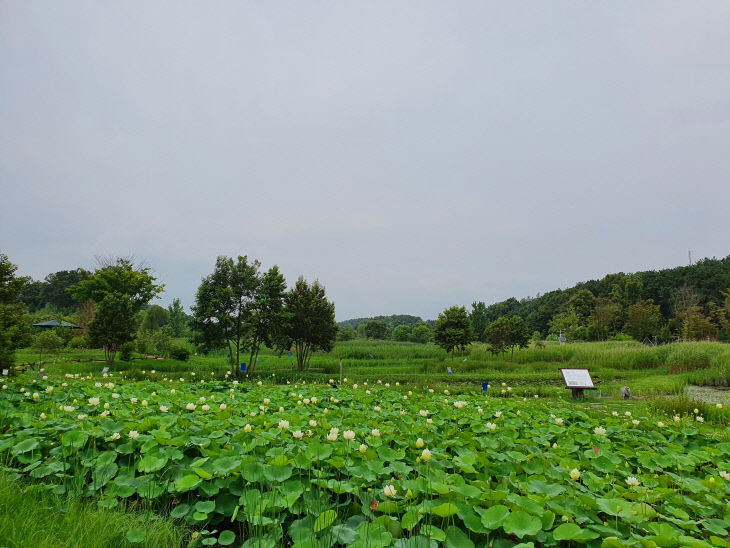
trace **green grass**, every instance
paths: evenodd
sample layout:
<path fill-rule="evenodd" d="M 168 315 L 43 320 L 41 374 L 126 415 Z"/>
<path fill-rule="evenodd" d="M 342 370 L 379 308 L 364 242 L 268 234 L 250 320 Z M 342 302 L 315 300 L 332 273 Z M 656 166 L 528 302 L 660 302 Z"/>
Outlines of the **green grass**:
<path fill-rule="evenodd" d="M 294 359 L 265 349 L 260 355 L 254 375 L 258 377 L 275 377 L 279 382 L 304 380 L 313 381 L 339 377 L 339 357 L 343 359 L 344 375 L 354 382 L 376 381 L 421 384 L 449 384 L 477 390 L 485 380 L 495 386 L 507 383 L 520 393 L 563 394 L 563 383 L 559 368 L 589 368 L 603 395 L 617 395 L 621 386 L 629 386 L 635 395 L 648 397 L 657 395 L 680 394 L 688 384 L 712 386 L 727 386 L 730 378 L 730 345 L 704 342 L 675 344 L 651 348 L 637 342 L 580 343 L 563 345 L 549 343 L 543 348 L 532 347 L 516 351 L 513 356 L 493 356 L 484 344 L 474 344 L 453 359 L 442 349 L 432 344 L 401 343 L 390 341 L 370 341 L 356 340 L 337 343 L 331 352 L 319 352 L 314 355 L 308 370 L 302 373 L 293 368 Z M 194 372 L 199 378 L 222 377 L 229 369 L 227 350 L 219 350 L 206 355 L 196 354 L 193 348 L 190 359 L 184 362 L 167 359 L 144 359 L 139 355 L 129 362 L 116 361 L 112 371 L 120 372 L 129 379 L 143 380 L 150 377 L 150 371 L 156 370 L 155 378 L 178 378 Z M 104 365 L 101 350 L 70 350 L 48 357 L 46 368 L 50 375 L 71 373 L 83 375 L 98 372 Z M 19 350 L 16 355 L 16 363 L 37 363 L 38 355 L 30 350 Z M 452 367 L 453 375 L 447 375 L 446 367 Z M 249 359 L 247 354 L 240 361 Z"/>
<path fill-rule="evenodd" d="M 18 481 L 18 474 L 0 473 L 0 548 L 28 547 L 41 548 L 82 547 L 86 548 L 147 547 L 184 547 L 189 541 L 186 531 L 174 525 L 172 520 L 149 513 L 127 510 L 111 510 L 99 508 L 95 503 L 56 495 L 46 490 L 44 485 Z M 146 531 L 146 540 L 140 543 L 131 544 L 126 537 L 127 531 L 143 527 Z"/>

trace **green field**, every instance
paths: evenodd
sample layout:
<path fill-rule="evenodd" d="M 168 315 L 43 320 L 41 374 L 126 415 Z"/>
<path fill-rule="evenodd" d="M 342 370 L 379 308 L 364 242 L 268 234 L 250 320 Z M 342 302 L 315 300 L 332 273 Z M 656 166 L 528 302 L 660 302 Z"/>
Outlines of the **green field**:
<path fill-rule="evenodd" d="M 4 381 L 0 397 L 0 451 L 2 508 L 19 508 L 13 529 L 0 530 L 6 546 L 21 546 L 25 537 L 35 545 L 256 546 L 446 547 L 558 545 L 619 546 L 726 546 L 730 521 L 730 442 L 727 405 L 697 402 L 685 396 L 686 385 L 725 385 L 730 364 L 730 346 L 714 343 L 694 343 L 653 348 L 633 343 L 589 343 L 519 350 L 512 360 L 493 356 L 478 344 L 454 359 L 433 345 L 353 341 L 338 344 L 331 353 L 314 355 L 309 372 L 292 371 L 289 358 L 263 353 L 254 376 L 228 380 L 226 354 L 192 355 L 188 363 L 159 358 L 116 362 L 109 377 L 101 377 L 102 353 L 91 350 L 66 352 L 50 357 L 40 378 L 35 370 Z M 574 402 L 562 385 L 558 367 L 589 367 L 599 389 Z M 35 507 L 58 516 L 50 525 L 32 520 Z M 92 539 L 67 524 L 71 519 L 101 532 Z M 619 386 L 629 385 L 637 400 L 617 400 Z M 34 352 L 20 351 L 16 363 L 37 363 Z M 339 385 L 339 356 L 348 381 Z M 484 379 L 492 385 L 487 393 L 480 392 Z"/>

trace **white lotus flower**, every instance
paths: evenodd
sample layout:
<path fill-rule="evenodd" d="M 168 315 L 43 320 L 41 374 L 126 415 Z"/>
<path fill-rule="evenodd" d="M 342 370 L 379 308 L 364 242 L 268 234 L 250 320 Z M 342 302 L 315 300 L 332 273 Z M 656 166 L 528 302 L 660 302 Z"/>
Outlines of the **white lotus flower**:
<path fill-rule="evenodd" d="M 432 455 L 430 451 L 426 448 L 422 451 L 421 457 L 421 461 L 427 462 L 431 459 Z"/>
<path fill-rule="evenodd" d="M 391 485 L 386 485 L 384 488 L 384 493 L 387 497 L 391 498 L 395 497 L 397 492 L 395 488 Z"/>
<path fill-rule="evenodd" d="M 131 430 L 128 435 L 130 439 L 136 439 L 139 437 L 139 433 L 135 430 Z"/>
<path fill-rule="evenodd" d="M 160 411 L 164 413 L 168 412 L 168 407 L 161 405 L 159 408 Z"/>
<path fill-rule="evenodd" d="M 289 421 L 283 419 L 278 422 L 278 428 L 284 430 L 290 429 L 289 428 L 290 424 Z"/>
<path fill-rule="evenodd" d="M 630 486 L 638 486 L 640 483 L 638 479 L 634 477 L 630 477 L 626 479 L 626 483 Z"/>
<path fill-rule="evenodd" d="M 345 430 L 343 434 L 343 438 L 348 441 L 350 441 L 354 440 L 355 436 L 355 432 L 351 430 Z"/>
<path fill-rule="evenodd" d="M 250 424 L 246 424 L 243 429 L 245 431 L 243 432 L 250 433 L 252 430 L 252 426 Z"/>
<path fill-rule="evenodd" d="M 316 427 L 317 425 L 317 424 L 316 420 L 311 419 L 308 424 L 309 424 L 310 427 Z"/>
<path fill-rule="evenodd" d="M 572 480 L 577 481 L 580 477 L 580 471 L 576 468 L 575 468 L 570 471 L 570 476 Z"/>
<path fill-rule="evenodd" d="M 376 429 L 372 429 L 371 434 L 374 437 L 380 437 L 381 435 L 381 433 L 379 429 L 375 428 Z"/>
<path fill-rule="evenodd" d="M 302 439 L 304 435 L 302 431 L 301 430 L 297 430 L 293 432 L 292 433 L 293 438 L 298 439 Z"/>
<path fill-rule="evenodd" d="M 186 405 L 186 409 L 190 411 L 192 411 L 196 409 L 196 404 L 190 402 Z"/>
<path fill-rule="evenodd" d="M 416 441 L 416 446 L 417 448 L 421 448 L 424 446 L 424 442 L 422 438 L 419 437 Z"/>
<path fill-rule="evenodd" d="M 606 429 L 601 426 L 597 426 L 599 427 L 594 428 L 594 433 L 597 435 L 605 435 L 606 433 Z"/>

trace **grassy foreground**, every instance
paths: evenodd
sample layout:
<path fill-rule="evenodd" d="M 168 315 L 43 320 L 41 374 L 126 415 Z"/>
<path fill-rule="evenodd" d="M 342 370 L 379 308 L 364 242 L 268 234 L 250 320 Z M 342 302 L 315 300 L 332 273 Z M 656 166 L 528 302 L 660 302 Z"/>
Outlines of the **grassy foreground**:
<path fill-rule="evenodd" d="M 23 548 L 31 546 L 38 548 L 82 547 L 89 548 L 106 548 L 132 546 L 126 534 L 139 528 L 146 530 L 146 538 L 133 546 L 156 547 L 177 547 L 186 545 L 187 537 L 183 529 L 174 525 L 172 520 L 162 518 L 150 513 L 129 512 L 99 508 L 95 502 L 56 495 L 46 489 L 43 484 L 33 484 L 18 480 L 16 473 L 0 473 L 0 548 Z"/>

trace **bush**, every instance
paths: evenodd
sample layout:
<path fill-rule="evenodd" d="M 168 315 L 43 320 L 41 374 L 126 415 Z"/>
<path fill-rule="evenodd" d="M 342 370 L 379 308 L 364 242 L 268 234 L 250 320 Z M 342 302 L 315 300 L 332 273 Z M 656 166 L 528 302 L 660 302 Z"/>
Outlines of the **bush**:
<path fill-rule="evenodd" d="M 127 362 L 132 359 L 132 354 L 135 350 L 135 346 L 133 342 L 124 342 L 120 347 L 119 352 L 119 356 L 121 360 Z"/>
<path fill-rule="evenodd" d="M 629 335 L 622 332 L 618 332 L 609 340 L 616 341 L 632 341 L 635 339 Z"/>
<path fill-rule="evenodd" d="M 185 348 L 176 346 L 172 346 L 169 351 L 170 357 L 175 360 L 180 361 L 187 361 L 190 355 L 189 350 Z"/>
<path fill-rule="evenodd" d="M 74 337 L 68 342 L 68 347 L 74 349 L 80 349 L 87 348 L 87 341 L 85 337 Z"/>

